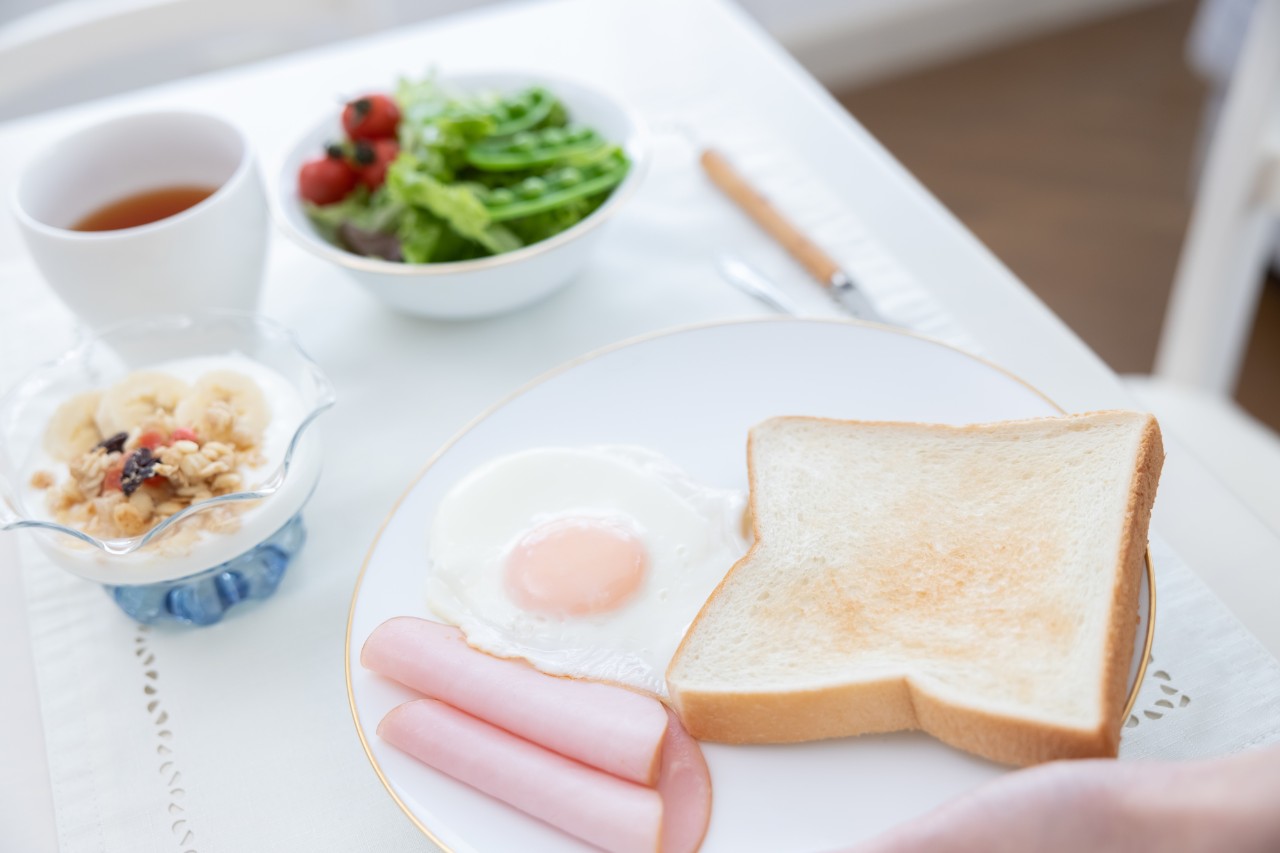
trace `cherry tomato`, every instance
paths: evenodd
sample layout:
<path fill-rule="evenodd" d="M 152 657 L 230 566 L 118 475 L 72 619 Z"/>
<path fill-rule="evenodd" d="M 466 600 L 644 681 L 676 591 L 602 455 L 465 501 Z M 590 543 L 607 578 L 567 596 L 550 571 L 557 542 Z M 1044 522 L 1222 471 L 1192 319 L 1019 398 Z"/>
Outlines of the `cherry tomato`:
<path fill-rule="evenodd" d="M 171 437 L 172 441 L 176 442 L 181 440 L 185 440 L 199 443 L 198 442 L 197 434 L 191 429 L 183 427 L 175 428 Z"/>
<path fill-rule="evenodd" d="M 152 450 L 167 443 L 164 437 L 161 433 L 153 431 L 148 431 L 141 434 L 137 440 L 137 447 L 143 447 Z"/>
<path fill-rule="evenodd" d="M 113 491 L 122 491 L 122 485 L 121 480 L 125 462 L 123 457 L 106 470 L 102 486 L 102 493 Z"/>
<path fill-rule="evenodd" d="M 349 102 L 344 108 L 342 115 L 343 126 L 348 136 L 353 140 L 370 140 L 394 138 L 400 117 L 400 111 L 392 98 L 384 94 L 368 94 Z"/>
<path fill-rule="evenodd" d="M 397 158 L 399 151 L 398 143 L 393 139 L 380 139 L 372 142 L 358 142 L 355 147 L 354 159 L 360 182 L 371 190 L 375 190 L 384 183 L 388 167 Z"/>
<path fill-rule="evenodd" d="M 305 162 L 299 171 L 298 192 L 304 199 L 318 205 L 332 204 L 345 198 L 357 184 L 358 176 L 352 165 L 342 158 L 328 155 Z"/>

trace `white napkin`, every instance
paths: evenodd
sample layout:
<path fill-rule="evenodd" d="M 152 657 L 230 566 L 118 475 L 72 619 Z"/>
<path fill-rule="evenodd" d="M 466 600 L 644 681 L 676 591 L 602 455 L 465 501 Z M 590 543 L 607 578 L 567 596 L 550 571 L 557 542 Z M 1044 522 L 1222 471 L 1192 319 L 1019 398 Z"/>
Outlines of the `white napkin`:
<path fill-rule="evenodd" d="M 279 241 L 273 251 L 265 310 L 293 328 L 335 381 L 341 402 L 324 420 L 325 472 L 307 513 L 311 538 L 272 601 L 238 608 L 223 624 L 197 630 L 144 629 L 124 617 L 97 587 L 59 572 L 27 542 L 21 554 L 62 851 L 419 850 L 428 844 L 386 796 L 360 749 L 348 711 L 343 675 L 344 629 L 356 572 L 381 520 L 431 452 L 480 410 L 539 372 L 593 347 L 669 325 L 763 311 L 715 276 L 713 254 L 729 248 L 762 267 L 811 313 L 839 313 L 790 261 L 699 177 L 694 147 L 673 132 L 659 132 L 653 170 L 640 193 L 607 235 L 591 270 L 565 293 L 525 312 L 481 323 L 437 324 L 394 316 L 328 266 Z M 1153 544 L 1159 596 L 1154 664 L 1123 746 L 1125 756 L 1188 757 L 1226 753 L 1280 737 L 1280 665 L 1230 616 L 1204 585 L 1157 540 Z M 720 134 L 725 152 L 844 263 L 888 317 L 970 349 L 972 343 L 874 242 L 803 164 L 790 162 L 763 136 Z M 0 272 L 0 300 L 23 293 L 41 318 L 40 330 L 24 323 L 27 316 L 0 318 L 0 337 L 9 356 L 69 330 L 69 320 L 26 268 Z M 732 119 L 703 116 L 699 127 L 730 128 Z"/>

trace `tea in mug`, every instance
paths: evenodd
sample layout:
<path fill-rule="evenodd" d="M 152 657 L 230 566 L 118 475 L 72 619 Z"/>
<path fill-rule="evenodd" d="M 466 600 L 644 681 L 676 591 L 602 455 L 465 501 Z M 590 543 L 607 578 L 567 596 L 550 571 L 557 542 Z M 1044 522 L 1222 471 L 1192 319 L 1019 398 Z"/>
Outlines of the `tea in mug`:
<path fill-rule="evenodd" d="M 72 230 L 88 232 L 108 231 L 136 227 L 164 219 L 186 210 L 211 196 L 218 188 L 212 187 L 183 185 L 167 187 L 133 194 L 107 204 L 85 216 L 71 226 Z"/>

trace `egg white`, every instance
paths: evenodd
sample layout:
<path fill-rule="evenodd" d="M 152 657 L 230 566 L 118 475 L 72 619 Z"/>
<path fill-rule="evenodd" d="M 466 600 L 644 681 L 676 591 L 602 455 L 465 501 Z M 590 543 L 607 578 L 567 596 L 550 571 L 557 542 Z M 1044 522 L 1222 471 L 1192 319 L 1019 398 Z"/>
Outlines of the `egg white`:
<path fill-rule="evenodd" d="M 538 448 L 494 459 L 469 474 L 442 499 L 430 532 L 426 602 L 437 618 L 461 628 L 471 645 L 497 656 L 521 658 L 548 673 L 623 684 L 658 695 L 665 695 L 664 671 L 689 625 L 718 582 L 748 547 L 742 524 L 746 501 L 743 493 L 701 486 L 661 454 L 639 447 L 596 446 L 573 448 Z M 510 599 L 503 585 L 506 556 L 521 537 L 546 522 L 567 517 L 613 519 L 638 532 L 649 556 L 649 569 L 639 589 L 616 609 L 605 613 L 561 617 L 525 612 Z"/>

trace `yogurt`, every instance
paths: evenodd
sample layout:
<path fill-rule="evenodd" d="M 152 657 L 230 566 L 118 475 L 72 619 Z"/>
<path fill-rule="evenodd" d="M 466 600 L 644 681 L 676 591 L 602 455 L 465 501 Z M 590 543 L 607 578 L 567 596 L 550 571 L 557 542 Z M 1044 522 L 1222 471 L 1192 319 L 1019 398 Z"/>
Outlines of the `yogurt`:
<path fill-rule="evenodd" d="M 64 534 L 46 532 L 36 538 L 50 558 L 76 575 L 112 585 L 140 584 L 171 580 L 198 573 L 247 552 L 282 528 L 303 506 L 318 480 L 321 463 L 320 437 L 313 425 L 300 436 L 285 473 L 284 465 L 289 446 L 310 409 L 295 386 L 279 372 L 236 352 L 223 355 L 183 358 L 146 365 L 146 370 L 167 373 L 192 384 L 211 371 L 228 370 L 250 377 L 262 391 L 270 410 L 261 438 L 261 465 L 239 467 L 244 491 L 270 490 L 269 496 L 244 504 L 233 501 L 226 504 L 241 507 L 232 529 L 216 531 L 199 528 L 200 511 L 172 524 L 179 532 L 190 526 L 193 536 L 168 537 L 162 534 L 131 553 L 112 554 Z M 49 456 L 38 444 L 25 466 L 22 499 L 31 516 L 57 523 L 47 506 L 46 491 L 31 485 L 36 471 L 54 472 L 58 482 L 68 477 L 67 465 Z"/>

